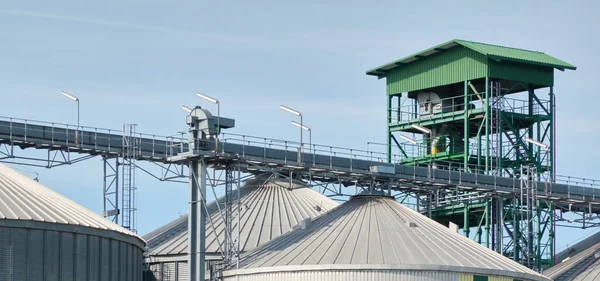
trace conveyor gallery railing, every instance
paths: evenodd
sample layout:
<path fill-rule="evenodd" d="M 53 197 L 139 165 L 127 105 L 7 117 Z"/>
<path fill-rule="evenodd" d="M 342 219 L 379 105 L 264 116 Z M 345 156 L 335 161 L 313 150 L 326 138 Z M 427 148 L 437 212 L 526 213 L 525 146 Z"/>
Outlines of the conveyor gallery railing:
<path fill-rule="evenodd" d="M 386 163 L 386 153 L 313 144 L 303 144 L 302 153 L 298 162 L 300 144 L 296 142 L 234 134 L 221 134 L 218 147 L 218 154 L 223 160 L 235 156 L 244 161 L 266 166 L 281 164 L 300 173 L 327 174 L 349 178 L 364 178 L 368 176 L 381 181 L 396 182 L 395 189 L 403 189 L 401 182 L 436 188 L 447 188 L 456 187 L 481 191 L 518 192 L 520 185 L 520 179 L 481 174 L 477 165 L 464 167 L 456 163 L 449 164 L 437 161 L 428 167 L 419 167 Z M 57 150 L 112 157 L 120 156 L 123 150 L 123 131 L 106 129 L 4 117 L 0 117 L 0 144 L 4 144 L 24 148 L 32 147 L 42 149 Z M 566 176 L 557 176 L 556 182 L 538 182 L 538 195 L 553 200 L 578 203 L 600 203 L 600 181 Z M 188 150 L 187 139 L 183 136 L 164 136 L 138 133 L 134 136 L 138 138 L 137 155 L 138 159 L 158 162 L 169 162 L 169 158 Z M 393 155 L 392 159 L 397 163 L 401 156 Z"/>

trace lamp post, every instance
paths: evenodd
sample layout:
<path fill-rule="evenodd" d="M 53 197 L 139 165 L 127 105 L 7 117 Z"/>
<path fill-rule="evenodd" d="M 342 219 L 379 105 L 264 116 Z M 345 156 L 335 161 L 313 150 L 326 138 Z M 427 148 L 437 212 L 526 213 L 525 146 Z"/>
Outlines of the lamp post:
<path fill-rule="evenodd" d="M 413 124 L 410 126 L 424 133 L 429 134 L 430 140 L 430 155 L 432 159 L 433 157 L 433 137 L 432 130 L 428 128 L 419 125 Z"/>
<path fill-rule="evenodd" d="M 209 96 L 205 95 L 201 93 L 197 93 L 197 96 L 210 102 L 217 104 L 217 108 L 218 112 L 217 113 L 218 117 L 217 122 L 217 131 L 215 135 L 215 154 L 219 153 L 218 152 L 218 144 L 220 132 L 220 102 L 216 99 Z"/>
<path fill-rule="evenodd" d="M 61 94 L 66 97 L 76 102 L 77 104 L 77 127 L 75 131 L 75 143 L 77 147 L 78 145 L 78 132 L 80 125 L 80 113 L 79 98 L 64 91 L 62 91 Z"/>
<path fill-rule="evenodd" d="M 401 135 L 397 135 L 401 138 L 409 142 L 409 143 L 413 143 L 411 144 L 416 145 L 418 142 L 415 140 L 406 136 L 399 134 Z"/>
<path fill-rule="evenodd" d="M 189 113 L 193 112 L 191 111 L 193 110 L 188 107 L 184 105 L 181 106 L 182 110 L 183 110 Z"/>
<path fill-rule="evenodd" d="M 309 147 L 312 153 L 312 132 L 311 128 L 308 127 L 304 125 L 298 123 L 294 121 L 291 121 L 291 122 L 293 125 L 298 127 L 309 132 Z"/>
<path fill-rule="evenodd" d="M 303 127 L 302 129 L 303 123 L 303 116 L 299 111 L 295 110 L 283 105 L 282 105 L 279 107 L 283 110 L 288 112 L 292 114 L 300 117 L 300 146 L 298 150 L 298 162 L 301 162 L 301 157 L 303 142 L 303 137 L 302 139 L 303 133 L 302 134 Z"/>
<path fill-rule="evenodd" d="M 540 158 L 541 161 L 541 151 L 539 150 L 540 148 L 547 149 L 549 148 L 549 145 L 545 143 L 543 143 L 527 137 L 525 140 L 526 142 L 534 145 L 538 147 L 538 155 Z M 547 155 L 546 160 L 546 169 L 548 169 L 549 163 L 549 158 Z M 550 177 L 550 172 L 546 178 L 546 183 Z"/>
<path fill-rule="evenodd" d="M 547 149 L 549 146 L 549 145 L 532 139 L 530 138 L 525 138 L 526 142 L 530 143 L 541 148 Z"/>
<path fill-rule="evenodd" d="M 213 103 L 217 104 L 218 109 L 217 130 L 218 128 L 217 135 L 221 134 L 220 133 L 220 103 L 218 100 L 211 97 L 203 94 L 201 93 L 197 93 L 197 96 L 206 100 Z"/>

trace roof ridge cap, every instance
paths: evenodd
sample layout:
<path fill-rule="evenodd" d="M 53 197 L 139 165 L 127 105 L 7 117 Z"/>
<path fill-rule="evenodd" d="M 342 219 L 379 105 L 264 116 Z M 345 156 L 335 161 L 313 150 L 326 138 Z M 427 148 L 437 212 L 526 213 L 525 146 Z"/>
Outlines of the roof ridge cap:
<path fill-rule="evenodd" d="M 503 48 L 515 50 L 530 52 L 541 54 L 546 54 L 546 53 L 536 50 L 531 50 L 520 48 L 508 46 L 505 46 L 494 44 L 482 42 L 473 41 L 469 40 L 455 39 L 453 41 L 457 43 L 462 45 L 461 42 L 471 43 L 475 44 L 479 44 L 489 46 Z"/>

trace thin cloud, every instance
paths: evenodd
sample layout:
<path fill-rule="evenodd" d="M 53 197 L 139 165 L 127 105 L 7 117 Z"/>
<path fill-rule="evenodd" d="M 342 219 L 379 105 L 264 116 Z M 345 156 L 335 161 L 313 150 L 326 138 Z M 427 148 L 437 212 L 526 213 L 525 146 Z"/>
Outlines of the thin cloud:
<path fill-rule="evenodd" d="M 239 41 L 240 37 L 221 33 L 216 33 L 196 31 L 178 29 L 158 26 L 144 25 L 134 23 L 115 21 L 111 21 L 88 18 L 69 16 L 40 12 L 36 12 L 20 10 L 0 10 L 0 14 L 4 14 L 17 16 L 37 18 L 86 24 L 120 28 L 126 28 L 168 34 L 191 35 L 228 41 Z"/>
<path fill-rule="evenodd" d="M 164 34 L 195 37 L 221 42 L 242 45 L 247 48 L 252 47 L 262 49 L 278 50 L 307 49 L 322 51 L 346 52 L 363 55 L 372 53 L 372 45 L 374 41 L 380 46 L 387 46 L 392 49 L 407 45 L 405 37 L 403 41 L 395 36 L 390 36 L 386 33 L 375 34 L 371 31 L 348 29 L 324 29 L 314 32 L 281 32 L 246 35 L 208 32 L 182 29 L 160 26 L 146 25 L 128 22 L 114 21 L 41 12 L 21 10 L 0 10 L 0 14 L 68 22 L 117 28 L 124 28 Z M 416 37 L 409 41 L 414 45 Z"/>

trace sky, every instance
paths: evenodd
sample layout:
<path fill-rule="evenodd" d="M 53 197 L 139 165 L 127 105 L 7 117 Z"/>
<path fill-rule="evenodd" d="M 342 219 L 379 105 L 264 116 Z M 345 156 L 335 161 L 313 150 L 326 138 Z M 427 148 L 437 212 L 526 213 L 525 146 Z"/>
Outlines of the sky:
<path fill-rule="evenodd" d="M 298 129 L 290 125 L 293 118 L 278 108 L 281 103 L 297 109 L 304 114 L 304 123 L 313 129 L 313 143 L 365 149 L 367 142 L 385 142 L 385 81 L 364 74 L 366 70 L 452 39 L 462 39 L 542 51 L 577 66 L 577 71 L 555 72 L 555 91 L 557 99 L 557 174 L 599 179 L 595 159 L 600 156 L 596 141 L 600 138 L 597 90 L 594 85 L 598 78 L 600 39 L 596 35 L 600 27 L 596 13 L 600 7 L 600 1 L 586 1 L 375 1 L 135 1 L 25 1 L 1 0 L 0 5 L 0 116 L 73 124 L 77 123 L 76 104 L 59 94 L 66 91 L 80 98 L 81 124 L 85 126 L 119 129 L 125 124 L 137 124 L 139 132 L 161 135 L 171 135 L 186 129 L 185 114 L 179 107 L 199 105 L 216 112 L 215 106 L 195 96 L 198 91 L 220 99 L 222 116 L 236 119 L 234 133 L 297 141 Z M 146 175 L 138 175 L 138 232 L 144 234 L 187 212 L 187 190 L 185 184 L 159 182 Z M 19 168 L 39 173 L 41 182 L 96 212 L 102 211 L 102 162 L 98 157 L 74 165 L 51 169 Z M 560 230 L 557 243 L 560 248 L 595 230 Z M 44 155 L 44 151 L 27 151 L 22 153 Z"/>

